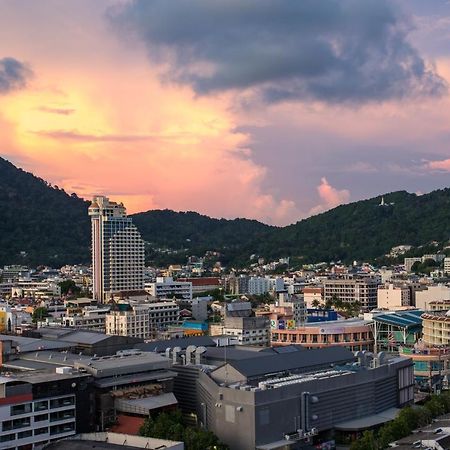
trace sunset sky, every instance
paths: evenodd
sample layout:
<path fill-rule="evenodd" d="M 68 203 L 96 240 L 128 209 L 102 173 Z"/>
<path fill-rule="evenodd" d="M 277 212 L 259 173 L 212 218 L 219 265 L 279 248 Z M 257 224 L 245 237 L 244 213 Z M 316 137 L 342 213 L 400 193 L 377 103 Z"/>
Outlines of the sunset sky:
<path fill-rule="evenodd" d="M 0 156 L 56 185 L 84 197 L 103 194 L 124 202 L 130 213 L 156 208 L 196 211 L 216 217 L 248 217 L 281 226 L 345 203 L 396 190 L 423 193 L 450 185 L 450 1 L 446 0 L 129 0 L 0 0 Z"/>

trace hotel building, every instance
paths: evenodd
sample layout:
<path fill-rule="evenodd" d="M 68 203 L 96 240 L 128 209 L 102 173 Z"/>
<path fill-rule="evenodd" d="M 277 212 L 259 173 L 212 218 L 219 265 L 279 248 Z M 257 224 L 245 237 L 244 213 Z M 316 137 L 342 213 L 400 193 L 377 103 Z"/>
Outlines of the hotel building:
<path fill-rule="evenodd" d="M 93 297 L 97 302 L 106 303 L 112 295 L 116 293 L 140 290 L 144 290 L 144 243 L 139 232 L 133 223 L 131 218 L 127 217 L 125 208 L 122 203 L 111 202 L 106 196 L 95 196 L 89 208 L 92 225 L 92 251 L 93 273 Z"/>

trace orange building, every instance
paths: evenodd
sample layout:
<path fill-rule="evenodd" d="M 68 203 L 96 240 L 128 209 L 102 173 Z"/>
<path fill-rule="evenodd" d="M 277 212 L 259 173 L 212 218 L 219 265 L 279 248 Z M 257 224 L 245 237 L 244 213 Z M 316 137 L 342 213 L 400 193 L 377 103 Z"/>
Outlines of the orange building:
<path fill-rule="evenodd" d="M 271 345 L 276 346 L 291 345 L 295 344 L 303 346 L 307 348 L 320 348 L 332 345 L 346 347 L 352 351 L 367 350 L 373 351 L 374 345 L 374 340 L 370 323 L 372 322 L 359 319 L 346 319 L 348 320 L 331 321 L 306 324 L 297 327 L 293 327 L 289 320 L 271 320 Z"/>

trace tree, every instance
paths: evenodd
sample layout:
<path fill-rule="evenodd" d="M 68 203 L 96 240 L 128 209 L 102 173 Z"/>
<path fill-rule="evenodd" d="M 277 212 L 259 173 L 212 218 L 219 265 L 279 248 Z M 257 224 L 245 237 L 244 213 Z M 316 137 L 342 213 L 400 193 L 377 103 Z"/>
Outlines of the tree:
<path fill-rule="evenodd" d="M 73 280 L 69 279 L 63 281 L 58 284 L 60 286 L 62 295 L 72 294 L 76 294 L 80 292 L 81 290 L 75 283 Z"/>
<path fill-rule="evenodd" d="M 314 299 L 311 304 L 313 308 L 317 308 L 320 307 L 320 303 L 321 304 L 319 300 L 318 299 Z"/>
<path fill-rule="evenodd" d="M 353 442 L 350 448 L 350 450 L 378 450 L 378 445 L 373 431 L 368 431 L 368 430 L 363 433 L 363 434 L 361 438 Z"/>
<path fill-rule="evenodd" d="M 36 322 L 41 321 L 47 317 L 51 316 L 50 315 L 48 312 L 47 308 L 43 307 L 37 307 L 34 311 L 32 315 L 32 322 L 34 323 L 38 323 Z"/>

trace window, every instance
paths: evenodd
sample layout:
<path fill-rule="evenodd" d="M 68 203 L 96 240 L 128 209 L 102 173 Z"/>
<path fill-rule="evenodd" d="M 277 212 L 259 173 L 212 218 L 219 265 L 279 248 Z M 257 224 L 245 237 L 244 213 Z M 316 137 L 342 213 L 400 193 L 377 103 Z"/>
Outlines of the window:
<path fill-rule="evenodd" d="M 26 403 L 28 404 L 15 405 L 11 407 L 11 415 L 16 415 L 27 414 L 31 413 L 31 403 Z"/>
<path fill-rule="evenodd" d="M 37 415 L 34 417 L 34 421 L 37 422 L 44 421 L 48 420 L 48 414 L 46 413 L 44 414 Z"/>
<path fill-rule="evenodd" d="M 23 439 L 32 436 L 32 430 L 25 430 L 27 431 L 19 432 L 17 436 L 18 439 Z"/>
<path fill-rule="evenodd" d="M 50 408 L 52 409 L 64 407 L 74 405 L 74 397 L 64 397 L 66 398 L 62 398 L 53 400 L 50 401 Z"/>
<path fill-rule="evenodd" d="M 44 428 L 39 428 L 34 430 L 34 434 L 35 436 L 38 435 L 44 434 L 48 433 L 48 427 L 42 427 Z"/>
<path fill-rule="evenodd" d="M 15 433 L 11 434 L 0 436 L 0 442 L 7 442 L 15 440 Z"/>
<path fill-rule="evenodd" d="M 48 401 L 46 400 L 42 401 L 39 401 L 34 403 L 34 411 L 43 411 L 48 409 Z"/>

